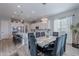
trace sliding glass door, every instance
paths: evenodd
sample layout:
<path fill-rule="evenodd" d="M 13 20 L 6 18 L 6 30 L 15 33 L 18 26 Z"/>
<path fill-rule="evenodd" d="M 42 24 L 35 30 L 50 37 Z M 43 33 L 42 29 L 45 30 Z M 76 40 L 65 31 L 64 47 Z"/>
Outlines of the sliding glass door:
<path fill-rule="evenodd" d="M 64 17 L 66 18 L 58 19 L 54 20 L 54 31 L 59 32 L 60 36 L 61 35 L 65 33 L 67 33 L 67 43 L 72 43 L 72 34 L 70 28 L 70 27 L 72 23 L 72 17 Z"/>

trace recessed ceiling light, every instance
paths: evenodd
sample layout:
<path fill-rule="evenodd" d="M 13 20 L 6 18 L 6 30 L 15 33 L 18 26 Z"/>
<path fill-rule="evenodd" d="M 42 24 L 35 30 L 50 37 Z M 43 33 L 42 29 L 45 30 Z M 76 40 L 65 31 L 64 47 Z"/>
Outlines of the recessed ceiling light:
<path fill-rule="evenodd" d="M 17 5 L 18 8 L 22 7 L 20 6 L 22 5 Z"/>
<path fill-rule="evenodd" d="M 34 12 L 36 11 L 32 11 L 32 14 L 36 13 Z"/>

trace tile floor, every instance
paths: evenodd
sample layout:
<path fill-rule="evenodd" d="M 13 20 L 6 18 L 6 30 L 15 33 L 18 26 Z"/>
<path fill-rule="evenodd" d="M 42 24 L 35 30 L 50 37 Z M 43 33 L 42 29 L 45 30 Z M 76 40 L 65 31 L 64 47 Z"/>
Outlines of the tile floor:
<path fill-rule="evenodd" d="M 79 49 L 77 48 L 72 47 L 72 45 L 71 44 L 67 44 L 66 47 L 66 51 L 63 56 L 79 56 Z"/>

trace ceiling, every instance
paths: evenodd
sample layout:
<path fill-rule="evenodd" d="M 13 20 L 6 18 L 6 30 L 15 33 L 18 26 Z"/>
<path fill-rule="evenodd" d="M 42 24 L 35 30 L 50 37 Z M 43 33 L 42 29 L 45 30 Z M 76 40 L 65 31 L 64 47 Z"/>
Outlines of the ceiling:
<path fill-rule="evenodd" d="M 39 3 L 0 3 L 0 17 L 10 17 L 11 18 L 12 17 L 20 19 L 23 19 L 29 21 L 38 20 L 40 18 L 45 17 L 51 15 L 55 15 L 62 12 L 77 8 L 79 7 L 79 4 L 75 3 L 49 3 L 45 4 Z"/>

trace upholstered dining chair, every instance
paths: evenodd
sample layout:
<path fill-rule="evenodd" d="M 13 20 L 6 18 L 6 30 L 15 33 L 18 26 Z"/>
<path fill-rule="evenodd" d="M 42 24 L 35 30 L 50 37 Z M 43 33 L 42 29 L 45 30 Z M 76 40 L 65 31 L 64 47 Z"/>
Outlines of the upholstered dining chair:
<path fill-rule="evenodd" d="M 35 33 L 28 33 L 28 38 L 29 48 L 31 56 L 36 56 L 37 54 L 36 47 L 36 43 L 35 45 L 36 40 L 34 34 Z"/>
<path fill-rule="evenodd" d="M 65 35 L 65 39 L 64 48 L 64 53 L 66 50 L 66 44 L 67 36 L 67 32 Z"/>
<path fill-rule="evenodd" d="M 49 47 L 49 45 L 47 45 L 43 48 L 45 48 L 44 54 L 48 56 L 60 56 L 61 54 L 60 55 L 61 51 L 62 41 L 63 38 L 61 37 L 57 37 L 55 43 L 54 42 L 54 47 Z"/>
<path fill-rule="evenodd" d="M 63 37 L 62 41 L 61 52 L 61 57 L 64 53 L 66 48 L 66 44 L 67 34 L 63 34 L 65 35 L 62 35 L 62 39 Z"/>

